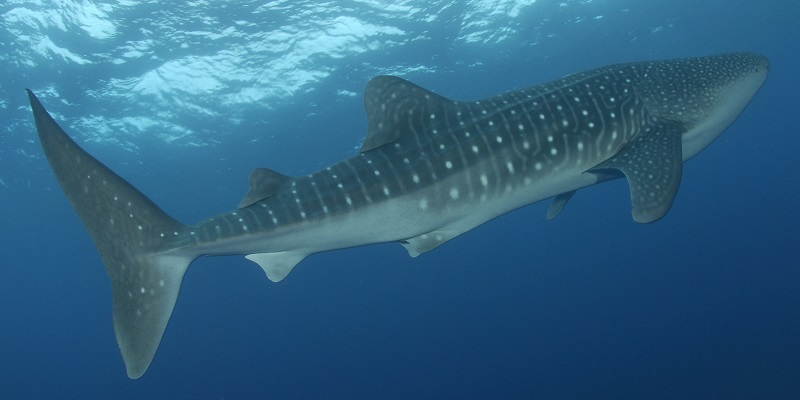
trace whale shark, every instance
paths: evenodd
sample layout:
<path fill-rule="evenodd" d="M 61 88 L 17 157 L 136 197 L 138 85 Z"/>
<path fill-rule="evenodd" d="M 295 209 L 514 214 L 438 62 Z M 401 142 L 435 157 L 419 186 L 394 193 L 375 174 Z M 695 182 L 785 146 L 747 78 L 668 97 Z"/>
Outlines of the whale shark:
<path fill-rule="evenodd" d="M 242 255 L 259 265 L 271 281 L 282 281 L 305 257 L 318 252 L 384 242 L 398 242 L 415 258 L 496 217 L 532 203 L 553 198 L 546 218 L 558 216 L 578 189 L 621 177 L 628 181 L 634 221 L 647 224 L 663 217 L 673 204 L 681 179 L 683 162 L 698 154 L 734 122 L 764 83 L 770 66 L 766 57 L 754 53 L 740 52 L 700 57 L 615 64 L 569 75 L 554 81 L 476 101 L 454 101 L 395 76 L 377 76 L 369 81 L 363 94 L 369 129 L 358 154 L 308 175 L 291 177 L 267 168 L 255 168 L 249 176 L 249 191 L 234 210 L 188 225 L 171 218 L 141 192 L 80 147 L 59 126 L 32 91 L 28 93 L 38 135 L 48 161 L 60 185 L 96 245 L 112 282 L 114 331 L 130 379 L 142 376 L 153 360 L 171 316 L 184 275 L 192 261 L 201 256 Z"/>

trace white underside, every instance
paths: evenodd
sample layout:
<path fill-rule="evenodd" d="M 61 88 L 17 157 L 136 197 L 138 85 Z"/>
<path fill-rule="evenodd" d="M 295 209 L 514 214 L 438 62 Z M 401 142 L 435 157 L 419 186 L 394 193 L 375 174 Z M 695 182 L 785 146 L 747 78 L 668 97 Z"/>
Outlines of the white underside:
<path fill-rule="evenodd" d="M 434 242 L 434 247 L 501 215 L 518 208 L 566 192 L 595 184 L 598 178 L 577 169 L 542 176 L 537 180 L 526 180 L 521 186 L 494 197 L 464 196 L 447 202 L 444 207 L 438 208 L 423 206 L 449 192 L 456 182 L 463 182 L 463 178 L 457 176 L 443 181 L 412 194 L 377 202 L 370 206 L 324 219 L 313 220 L 270 232 L 229 238 L 215 243 L 212 248 L 203 248 L 204 253 L 240 253 L 261 266 L 271 281 L 279 281 L 289 274 L 293 267 L 309 254 L 376 243 L 402 241 L 411 255 L 415 256 L 430 249 L 424 244 Z"/>
<path fill-rule="evenodd" d="M 725 90 L 721 101 L 716 105 L 716 109 L 708 112 L 708 116 L 682 135 L 682 152 L 684 161 L 688 160 L 705 148 L 733 123 L 751 100 L 754 94 L 761 87 L 767 75 L 755 74 L 734 84 Z"/>

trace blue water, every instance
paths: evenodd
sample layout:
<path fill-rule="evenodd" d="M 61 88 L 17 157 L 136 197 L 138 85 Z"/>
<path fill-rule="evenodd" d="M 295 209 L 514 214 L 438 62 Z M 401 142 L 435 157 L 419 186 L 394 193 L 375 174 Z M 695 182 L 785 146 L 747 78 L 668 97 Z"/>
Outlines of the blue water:
<path fill-rule="evenodd" d="M 380 1 L 171 2 L 9 1 L 0 5 L 0 326 L 0 398 L 199 399 L 280 398 L 734 398 L 800 398 L 800 136 L 797 129 L 800 4 L 786 0 L 612 1 Z M 610 63 L 711 54 L 736 50 L 760 51 L 772 60 L 770 78 L 740 118 L 709 148 L 686 164 L 677 201 L 665 219 L 646 226 L 632 222 L 626 182 L 619 180 L 580 191 L 557 219 L 545 221 L 546 203 L 512 212 L 413 260 L 395 243 L 313 255 L 280 284 L 269 283 L 259 267 L 241 257 L 203 258 L 190 267 L 174 314 L 152 366 L 140 380 L 128 380 L 115 340 L 111 317 L 111 285 L 96 250 L 55 181 L 36 139 L 24 88 L 29 86 L 77 141 L 181 221 L 193 222 L 236 206 L 247 189 L 247 175 L 253 167 L 267 167 L 292 175 L 307 173 L 355 153 L 367 129 L 361 94 L 370 76 L 395 73 L 454 99 L 476 99 Z"/>

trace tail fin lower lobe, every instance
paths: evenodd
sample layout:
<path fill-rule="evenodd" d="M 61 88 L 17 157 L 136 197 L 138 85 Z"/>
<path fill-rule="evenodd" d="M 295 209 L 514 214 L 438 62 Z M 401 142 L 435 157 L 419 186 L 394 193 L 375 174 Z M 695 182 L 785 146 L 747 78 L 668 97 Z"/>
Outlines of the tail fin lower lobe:
<path fill-rule="evenodd" d="M 32 92 L 27 90 L 42 147 L 61 187 L 94 241 L 112 281 L 114 325 L 117 340 L 130 378 L 138 378 L 146 371 L 156 352 L 173 310 L 185 271 L 196 256 L 170 252 L 170 238 L 187 228 L 169 216 L 143 194 L 81 148 L 60 128 Z"/>

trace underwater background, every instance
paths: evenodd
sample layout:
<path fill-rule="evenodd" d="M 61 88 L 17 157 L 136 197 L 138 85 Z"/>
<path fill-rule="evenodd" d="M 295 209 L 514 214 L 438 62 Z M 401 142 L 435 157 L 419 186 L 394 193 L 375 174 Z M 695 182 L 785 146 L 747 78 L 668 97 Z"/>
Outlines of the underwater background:
<path fill-rule="evenodd" d="M 800 78 L 800 3 L 792 1 L 698 0 L 354 1 L 159 1 L 4 0 L 0 12 L 0 398 L 169 399 L 312 398 L 670 398 L 800 399 Z M 505 215 L 413 260 L 399 244 L 376 245 L 311 255 L 282 283 L 270 283 L 257 265 L 240 256 L 201 258 L 192 264 L 160 348 L 148 372 L 139 380 L 128 380 L 113 331 L 110 281 L 92 242 L 58 186 L 40 148 L 24 88 L 31 88 L 74 140 L 181 221 L 191 223 L 235 207 L 247 191 L 249 170 L 264 167 L 300 176 L 357 153 L 367 130 L 362 91 L 371 76 L 397 74 L 437 93 L 456 99 L 479 99 L 611 63 L 705 55 L 741 50 L 760 52 L 771 59 L 770 77 L 738 120 L 708 148 L 686 164 L 678 199 L 664 219 L 646 226 L 632 222 L 627 182 L 618 180 L 581 190 L 557 218 L 545 221 L 546 201 Z"/>

